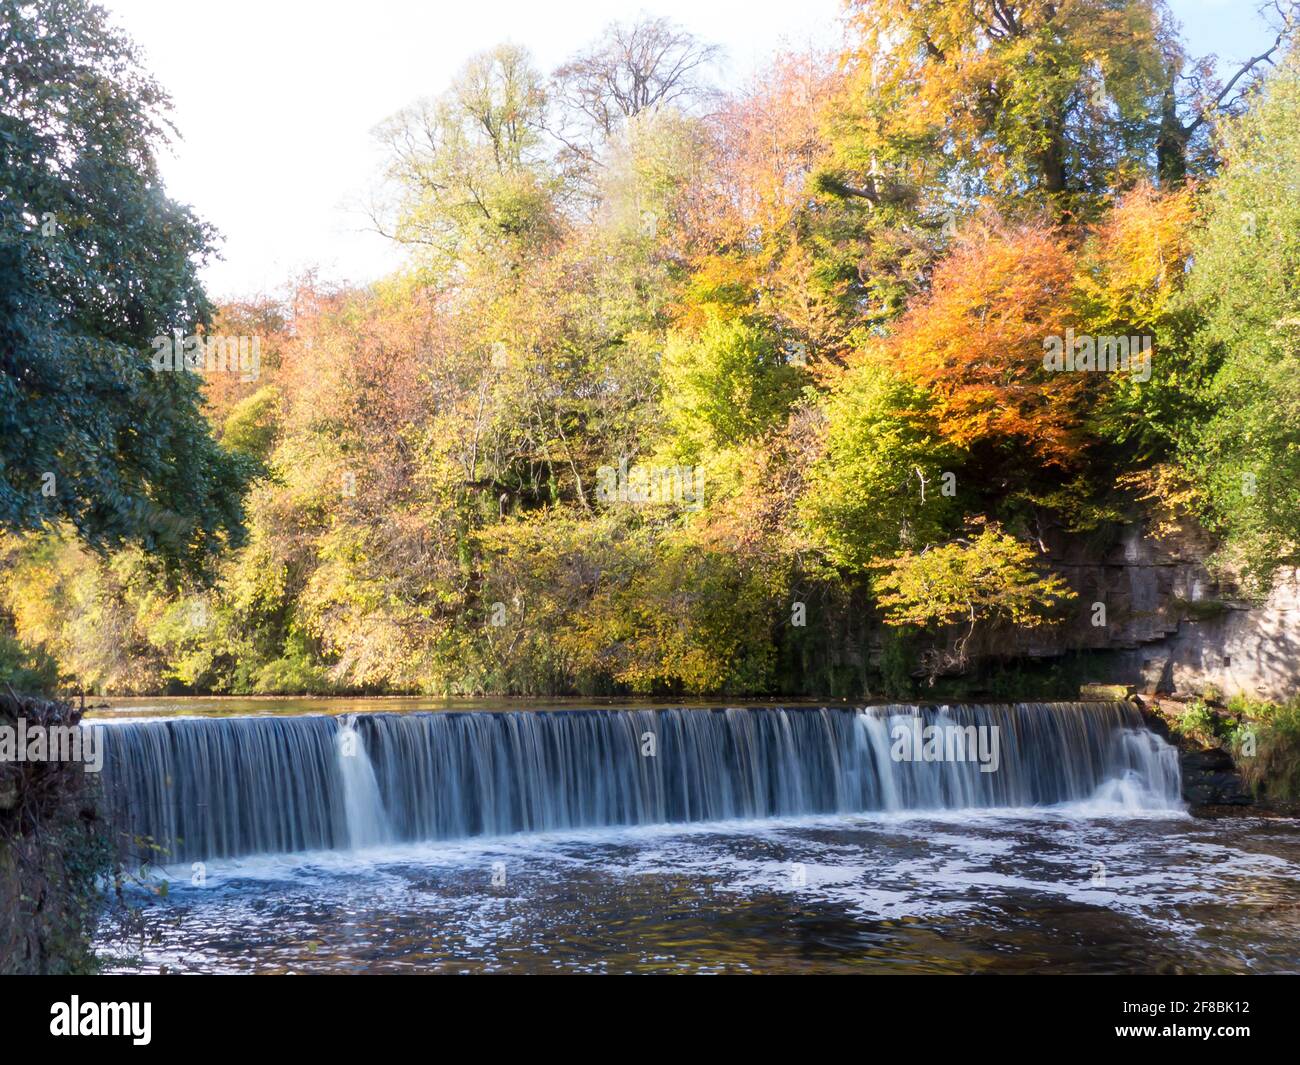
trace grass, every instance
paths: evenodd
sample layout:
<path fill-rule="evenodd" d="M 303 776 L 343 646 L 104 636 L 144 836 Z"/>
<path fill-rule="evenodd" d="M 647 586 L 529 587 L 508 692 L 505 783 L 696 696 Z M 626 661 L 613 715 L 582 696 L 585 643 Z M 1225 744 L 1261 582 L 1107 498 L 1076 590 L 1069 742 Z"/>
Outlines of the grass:
<path fill-rule="evenodd" d="M 1280 704 L 1235 699 L 1229 703 L 1229 710 L 1240 716 L 1241 722 L 1230 737 L 1230 747 L 1245 782 L 1256 794 L 1277 799 L 1300 800 L 1300 695 Z"/>

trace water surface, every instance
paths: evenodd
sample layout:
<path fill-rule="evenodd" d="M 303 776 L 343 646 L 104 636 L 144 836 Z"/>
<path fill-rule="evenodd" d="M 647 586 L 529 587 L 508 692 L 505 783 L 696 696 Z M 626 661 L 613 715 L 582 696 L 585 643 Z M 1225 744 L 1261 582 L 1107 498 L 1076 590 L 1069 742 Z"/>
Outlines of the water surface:
<path fill-rule="evenodd" d="M 1082 810 L 917 817 L 853 816 L 795 821 L 645 828 L 209 863 L 203 886 L 194 886 L 190 867 L 173 869 L 166 898 L 136 890 L 126 893 L 138 911 L 129 921 L 116 912 L 99 942 L 119 972 L 519 972 L 1003 973 L 1300 972 L 1300 836 L 1293 822 L 1120 816 Z"/>
<path fill-rule="evenodd" d="M 101 930 L 99 948 L 118 972 L 1079 972 L 1300 972 L 1300 826 L 1290 820 L 1193 818 L 1182 808 L 1173 753 L 1121 705 L 1025 704 L 1015 707 L 877 708 L 865 715 L 832 708 L 591 713 L 591 704 L 529 704 L 530 714 L 435 713 L 427 701 L 307 701 L 270 710 L 226 718 L 229 705 L 125 705 L 112 710 L 107 775 L 135 826 L 165 839 L 163 867 L 143 868 Z M 900 764 L 888 757 L 890 725 L 915 715 L 927 722 L 999 725 L 1003 762 L 987 775 L 975 764 Z M 648 733 L 659 745 L 651 758 L 640 749 Z"/>

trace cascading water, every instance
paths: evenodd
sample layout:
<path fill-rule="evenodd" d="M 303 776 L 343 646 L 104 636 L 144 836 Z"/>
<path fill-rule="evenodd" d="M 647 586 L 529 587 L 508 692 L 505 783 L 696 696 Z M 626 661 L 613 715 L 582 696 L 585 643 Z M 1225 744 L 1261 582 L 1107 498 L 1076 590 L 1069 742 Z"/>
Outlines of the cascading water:
<path fill-rule="evenodd" d="M 387 842 L 391 837 L 391 831 L 373 767 L 353 715 L 344 720 L 336 735 L 336 746 L 349 844 L 354 848 Z"/>
<path fill-rule="evenodd" d="M 339 719 L 321 716 L 159 720 L 117 723 L 106 729 L 103 780 L 112 815 L 126 836 L 156 843 L 170 861 L 581 828 L 878 811 L 1019 808 L 1096 800 L 1135 810 L 1180 810 L 1180 780 L 1176 751 L 1145 728 L 1137 711 L 1123 702 L 992 706 L 688 710 L 559 711 L 375 714 Z"/>

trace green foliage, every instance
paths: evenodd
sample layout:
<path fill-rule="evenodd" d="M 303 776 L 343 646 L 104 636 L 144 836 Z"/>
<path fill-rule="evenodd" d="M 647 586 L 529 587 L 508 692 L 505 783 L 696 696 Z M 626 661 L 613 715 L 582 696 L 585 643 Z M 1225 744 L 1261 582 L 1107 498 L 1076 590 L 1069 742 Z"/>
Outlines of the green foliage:
<path fill-rule="evenodd" d="M 50 693 L 54 691 L 59 679 L 57 661 L 42 649 L 29 649 L 8 632 L 0 631 L 0 684 L 7 684 L 15 690 L 36 693 Z"/>
<path fill-rule="evenodd" d="M 261 668 L 250 687 L 253 692 L 269 694 L 329 694 L 335 687 L 327 671 L 314 661 L 312 650 L 300 635 L 292 635 L 284 656 L 269 662 Z"/>
<path fill-rule="evenodd" d="M 1272 798 L 1300 801 L 1300 697 L 1294 697 L 1281 704 L 1238 699 L 1230 703 L 1229 710 L 1240 716 L 1240 724 L 1226 737 L 1247 785 L 1257 793 Z"/>
<path fill-rule="evenodd" d="M 384 123 L 376 132 L 390 150 L 389 176 L 397 193 L 390 233 L 400 241 L 421 246 L 431 255 L 429 266 L 436 272 L 470 260 L 482 263 L 501 255 L 510 265 L 520 265 L 525 253 L 554 236 L 558 222 L 555 213 L 556 181 L 546 166 L 542 147 L 546 100 L 544 84 L 525 49 L 503 44 L 467 62 L 448 92 L 410 107 Z"/>
<path fill-rule="evenodd" d="M 194 374 L 152 372 L 152 338 L 177 330 L 190 334 L 209 319 L 211 309 L 196 279 L 196 265 L 208 254 L 212 233 L 183 206 L 167 198 L 158 175 L 154 149 L 162 139 L 167 99 L 153 80 L 140 71 L 133 46 L 106 24 L 103 10 L 81 0 L 0 5 L 0 389 L 0 528 L 37 531 L 68 522 L 90 543 L 113 547 L 131 541 L 192 566 L 241 532 L 240 498 L 248 469 L 213 443 L 199 410 L 200 395 Z"/>
<path fill-rule="evenodd" d="M 1228 537 L 1229 552 L 1264 584 L 1276 565 L 1295 560 L 1300 544 L 1300 283 L 1300 201 L 1294 191 L 1300 184 L 1300 53 L 1292 52 L 1266 85 L 1255 106 L 1226 130 L 1225 170 L 1209 191 L 1207 219 L 1196 239 L 1187 296 L 1202 318 L 1193 357 L 1206 367 L 1201 394 L 1208 416 L 1185 428 L 1181 457 L 1208 500 L 1212 522 Z"/>
<path fill-rule="evenodd" d="M 882 631 L 881 681 L 883 696 L 901 700 L 914 696 L 915 684 L 912 675 L 915 652 L 909 632 L 903 627 L 887 627 Z"/>
<path fill-rule="evenodd" d="M 1075 596 L 1059 575 L 1041 576 L 1037 571 L 1038 558 L 1033 548 L 990 526 L 973 538 L 931 548 L 918 553 L 907 552 L 893 559 L 878 560 L 872 567 L 881 570 L 874 583 L 889 625 L 943 626 L 997 618 L 1030 628 L 1047 622 L 1052 607 Z"/>
<path fill-rule="evenodd" d="M 221 439 L 223 446 L 263 462 L 269 458 L 279 426 L 280 407 L 282 396 L 280 390 L 273 386 L 266 386 L 236 403 L 227 416 L 222 430 Z"/>
<path fill-rule="evenodd" d="M 811 536 L 835 565 L 862 573 L 879 555 L 905 548 L 921 548 L 945 537 L 958 515 L 952 493 L 944 494 L 943 474 L 955 471 L 961 458 L 959 450 L 942 440 L 929 421 L 925 394 L 875 364 L 865 363 L 845 373 L 838 389 L 826 399 L 826 439 L 824 452 L 811 471 L 801 508 Z"/>
<path fill-rule="evenodd" d="M 1217 745 L 1223 742 L 1229 735 L 1229 727 L 1225 719 L 1202 700 L 1198 699 L 1187 704 L 1182 713 L 1170 721 L 1175 731 L 1182 735 L 1191 737 L 1205 744 Z"/>
<path fill-rule="evenodd" d="M 698 334 L 673 333 L 669 338 L 664 353 L 663 377 L 665 429 L 672 434 L 670 447 L 679 457 L 693 461 L 708 453 L 734 447 L 778 425 L 798 397 L 805 378 L 799 368 L 786 363 L 771 332 L 739 319 L 724 319 L 712 314 Z"/>

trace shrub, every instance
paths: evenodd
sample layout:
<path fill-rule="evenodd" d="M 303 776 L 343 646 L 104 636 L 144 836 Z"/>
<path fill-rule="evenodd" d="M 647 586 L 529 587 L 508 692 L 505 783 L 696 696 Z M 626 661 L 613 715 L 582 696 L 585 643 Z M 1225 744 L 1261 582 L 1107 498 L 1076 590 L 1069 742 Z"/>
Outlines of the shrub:
<path fill-rule="evenodd" d="M 1300 799 L 1300 695 L 1280 705 L 1266 703 L 1245 705 L 1246 720 L 1233 738 L 1232 748 L 1245 782 L 1256 794 L 1283 799 Z"/>
<path fill-rule="evenodd" d="M 1172 720 L 1172 728 L 1181 735 L 1190 737 L 1210 746 L 1222 746 L 1228 735 L 1228 729 L 1223 719 L 1202 699 L 1197 699 L 1188 704 L 1182 715 Z"/>

